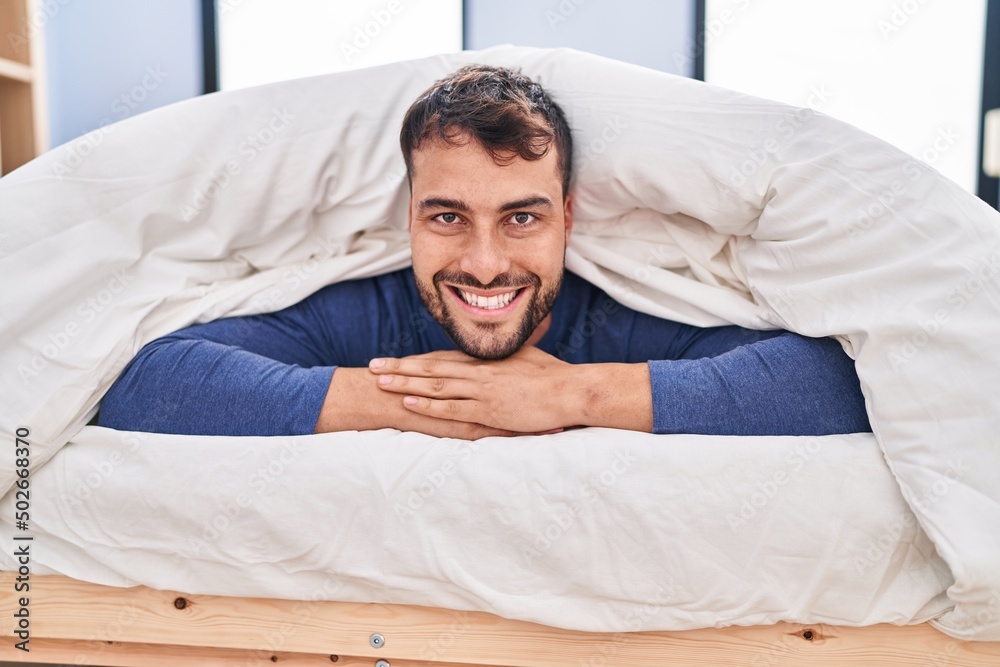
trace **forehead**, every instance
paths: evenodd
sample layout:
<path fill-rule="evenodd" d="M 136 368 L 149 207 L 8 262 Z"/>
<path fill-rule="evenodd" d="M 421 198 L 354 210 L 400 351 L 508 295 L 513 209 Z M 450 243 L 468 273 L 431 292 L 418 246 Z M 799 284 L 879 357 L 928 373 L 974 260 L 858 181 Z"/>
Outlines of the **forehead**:
<path fill-rule="evenodd" d="M 562 182 L 556 150 L 553 145 L 545 156 L 536 160 L 526 160 L 515 154 L 504 154 L 499 165 L 477 141 L 466 138 L 458 145 L 448 144 L 438 139 L 425 141 L 412 155 L 412 184 L 414 197 L 441 196 L 460 198 L 475 206 L 487 206 L 509 200 L 510 196 L 530 191 L 545 192 L 553 202 L 561 201 Z"/>

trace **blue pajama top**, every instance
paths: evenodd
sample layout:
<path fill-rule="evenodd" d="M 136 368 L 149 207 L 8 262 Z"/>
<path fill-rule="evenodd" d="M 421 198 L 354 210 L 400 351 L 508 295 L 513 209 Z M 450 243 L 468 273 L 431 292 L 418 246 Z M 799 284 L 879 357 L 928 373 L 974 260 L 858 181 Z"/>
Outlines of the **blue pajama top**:
<path fill-rule="evenodd" d="M 411 268 L 379 276 L 329 285 L 295 305 L 270 314 L 228 318 L 189 327 L 148 343 L 132 360 L 102 400 L 97 424 L 120 430 L 209 435 L 296 435 L 313 433 L 336 365 L 365 368 L 373 357 L 400 357 L 456 347 L 420 301 Z M 623 362 L 648 364 L 651 379 L 654 432 L 735 435 L 818 435 L 871 431 L 854 363 L 833 338 L 810 338 L 782 330 L 760 331 L 733 326 L 702 328 L 653 317 L 627 308 L 585 280 L 567 271 L 552 312 L 552 324 L 537 347 L 570 363 Z"/>

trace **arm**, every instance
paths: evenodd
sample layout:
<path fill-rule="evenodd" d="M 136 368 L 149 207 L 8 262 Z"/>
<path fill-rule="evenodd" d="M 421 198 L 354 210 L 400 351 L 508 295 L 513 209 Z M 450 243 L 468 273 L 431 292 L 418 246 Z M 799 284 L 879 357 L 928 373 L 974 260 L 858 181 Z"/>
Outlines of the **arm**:
<path fill-rule="evenodd" d="M 732 435 L 823 435 L 837 433 L 867 432 L 871 430 L 854 363 L 833 338 L 811 338 L 788 332 L 755 332 L 734 326 L 701 330 L 696 341 L 685 350 L 686 359 L 649 362 L 654 409 L 653 431 L 657 433 L 690 433 Z"/>
<path fill-rule="evenodd" d="M 230 318 L 188 328 L 163 337 L 144 346 L 102 399 L 98 424 L 113 429 L 183 434 L 212 435 L 282 435 L 312 433 L 334 367 L 321 365 L 320 354 L 310 337 L 292 325 L 296 316 L 275 314 L 261 316 Z"/>
<path fill-rule="evenodd" d="M 405 409 L 400 398 L 378 390 L 375 376 L 365 368 L 326 367 L 306 368 L 281 363 L 241 349 L 211 341 L 165 338 L 148 344 L 103 399 L 98 422 L 101 426 L 122 430 L 203 435 L 299 435 L 334 431 L 394 428 L 439 436 L 469 439 L 513 433 L 476 424 L 424 417 Z"/>

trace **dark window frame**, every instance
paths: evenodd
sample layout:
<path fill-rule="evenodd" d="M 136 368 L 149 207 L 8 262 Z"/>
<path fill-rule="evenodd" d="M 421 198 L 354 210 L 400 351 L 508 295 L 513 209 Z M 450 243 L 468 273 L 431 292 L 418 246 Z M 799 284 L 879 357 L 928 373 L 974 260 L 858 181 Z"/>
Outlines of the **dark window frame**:
<path fill-rule="evenodd" d="M 218 23 L 218 12 L 216 0 L 202 0 L 201 7 L 203 58 L 203 94 L 215 93 L 220 90 L 219 60 L 219 42 L 217 29 Z"/>
<path fill-rule="evenodd" d="M 977 195 L 992 207 L 1000 209 L 998 202 L 998 190 L 1000 190 L 1000 178 L 987 176 L 983 169 L 983 162 L 985 146 L 985 113 L 992 109 L 1000 108 L 1000 0 L 987 0 L 986 32 L 985 36 L 981 108 L 979 123 L 979 140 L 977 172 L 978 172 Z"/>

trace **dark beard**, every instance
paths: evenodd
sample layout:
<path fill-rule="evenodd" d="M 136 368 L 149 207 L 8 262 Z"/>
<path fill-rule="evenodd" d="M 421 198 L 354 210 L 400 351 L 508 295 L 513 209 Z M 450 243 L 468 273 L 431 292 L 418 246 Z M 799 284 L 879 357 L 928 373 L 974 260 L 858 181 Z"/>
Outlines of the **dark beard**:
<path fill-rule="evenodd" d="M 516 278 L 506 274 L 499 275 L 488 285 L 482 285 L 469 274 L 440 271 L 433 276 L 433 286 L 429 286 L 414 275 L 420 297 L 426 308 L 445 330 L 457 348 L 467 355 L 484 360 L 500 360 L 511 356 L 520 349 L 552 309 L 561 287 L 562 273 L 551 288 L 543 292 L 540 279 L 535 273 Z M 504 338 L 499 337 L 502 325 L 498 323 L 472 323 L 473 327 L 485 335 L 477 336 L 461 331 L 446 303 L 444 291 L 452 288 L 443 285 L 444 281 L 454 285 L 486 290 L 508 287 L 521 287 L 532 290 L 525 312 L 514 333 Z M 530 286 L 525 286 L 526 282 L 530 282 Z"/>

